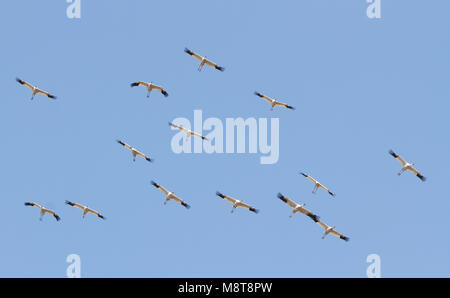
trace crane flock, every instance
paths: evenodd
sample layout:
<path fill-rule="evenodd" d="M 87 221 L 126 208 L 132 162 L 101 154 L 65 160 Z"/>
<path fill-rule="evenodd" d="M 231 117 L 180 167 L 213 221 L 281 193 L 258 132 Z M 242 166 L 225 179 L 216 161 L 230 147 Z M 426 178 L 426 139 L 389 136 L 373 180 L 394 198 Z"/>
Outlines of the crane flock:
<path fill-rule="evenodd" d="M 300 213 L 308 217 L 320 226 L 324 231 L 323 237 L 324 239 L 329 233 L 345 241 L 350 239 L 335 230 L 336 226 L 330 226 L 321 221 L 319 216 L 305 208 L 305 203 L 300 204 L 286 197 L 282 194 L 278 192 L 277 197 L 291 208 L 292 212 L 289 216 L 291 219 L 295 213 Z M 398 175 L 400 176 L 403 172 L 407 171 L 411 172 L 424 182 L 427 179 L 413 166 L 416 164 L 407 162 L 400 156 L 390 149 L 389 154 L 399 161 L 402 167 Z M 225 195 L 217 190 L 216 195 L 232 204 L 231 214 L 239 207 L 246 209 L 256 214 L 260 211 L 249 204 L 245 203 L 241 200 Z M 164 204 L 172 200 L 189 210 L 191 206 L 179 197 L 159 184 L 152 180 L 151 185 L 158 189 L 164 194 L 165 198 Z M 224 67 L 220 66 L 203 56 L 185 48 L 186 53 L 200 61 L 198 71 L 201 71 L 205 65 L 212 67 L 220 71 L 225 71 Z M 147 98 L 153 90 L 161 92 L 164 97 L 168 96 L 167 91 L 162 87 L 149 82 L 138 81 L 131 84 L 131 87 L 141 86 L 147 88 Z M 57 97 L 37 87 L 16 77 L 17 82 L 32 90 L 32 100 L 38 93 L 53 99 Z M 292 106 L 269 97 L 258 92 L 253 93 L 271 104 L 271 111 L 277 106 L 294 110 L 296 109 Z M 64 201 L 67 205 L 78 208 L 83 211 L 83 219 L 88 212 L 102 219 L 106 218 L 97 211 L 83 205 L 69 201 Z M 137 156 L 141 157 L 149 162 L 154 160 L 135 148 L 120 140 L 116 141 L 130 151 L 135 162 Z M 33 202 L 26 202 L 24 206 L 32 206 L 40 209 L 40 221 L 46 213 L 53 215 L 56 220 L 60 222 L 61 218 L 53 211 Z M 336 195 L 318 181 L 307 174 L 301 172 L 299 173 L 314 183 L 313 195 L 320 187 L 333 197 Z M 175 124 L 168 122 L 171 127 L 186 133 L 186 138 L 193 136 L 205 140 L 209 140 L 202 135 Z"/>

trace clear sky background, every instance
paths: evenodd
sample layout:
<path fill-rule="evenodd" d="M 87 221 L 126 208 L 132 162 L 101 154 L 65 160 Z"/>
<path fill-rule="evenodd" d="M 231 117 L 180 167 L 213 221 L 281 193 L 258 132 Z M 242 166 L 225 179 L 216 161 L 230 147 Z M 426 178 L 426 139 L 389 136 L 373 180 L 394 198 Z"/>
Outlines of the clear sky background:
<path fill-rule="evenodd" d="M 450 2 L 445 0 L 426 1 L 382 0 L 382 19 L 368 19 L 366 1 L 305 0 L 301 1 L 137 1 L 83 0 L 81 20 L 66 18 L 67 1 L 33 1 L 18 0 L 2 2 L 0 64 L 1 187 L 0 246 L 0 277 L 65 277 L 69 253 L 81 255 L 81 277 L 366 277 L 366 256 L 374 253 L 380 255 L 382 277 L 450 277 L 449 232 L 450 199 L 447 191 L 450 144 L 449 137 Z M 260 154 L 173 154 L 169 143 L 175 134 L 166 123 L 180 116 L 193 120 L 193 110 L 202 109 L 204 118 L 280 118 L 280 159 L 275 165 L 260 165 Z M 307 207 L 351 239 L 347 243 L 331 235 L 322 240 L 323 229 L 301 214 L 289 219 L 290 208 L 275 197 L 278 191 Z M 391 148 L 412 163 L 429 179 L 423 183 L 409 172 L 397 177 L 401 165 L 387 153 Z M 149 184 L 151 179 L 174 191 L 193 207 L 189 210 L 172 202 L 164 206 L 164 195 Z M 198 62 L 183 52 L 185 47 L 207 56 L 226 68 L 223 73 L 208 67 L 197 73 Z M 240 208 L 230 215 L 231 205 L 214 194 L 217 190 L 245 201 L 260 209 L 259 215 Z M 59 96 L 56 102 L 39 95 L 32 102 L 30 90 L 14 82 L 17 76 Z M 147 100 L 145 88 L 130 88 L 131 81 L 153 81 L 168 89 L 168 99 L 155 92 Z M 274 109 L 252 94 L 256 90 L 292 104 L 297 110 Z M 130 153 L 115 142 L 118 138 L 147 153 L 156 160 L 153 164 L 139 158 L 134 164 Z M 67 200 L 86 204 L 107 216 L 105 222 L 90 214 L 83 220 L 81 211 L 63 204 Z M 47 214 L 40 223 L 38 209 L 22 205 L 29 200 L 54 209 L 63 219 L 59 222 Z M 313 185 L 298 172 L 310 173 L 337 194 L 333 199 L 324 190 L 312 195 Z"/>

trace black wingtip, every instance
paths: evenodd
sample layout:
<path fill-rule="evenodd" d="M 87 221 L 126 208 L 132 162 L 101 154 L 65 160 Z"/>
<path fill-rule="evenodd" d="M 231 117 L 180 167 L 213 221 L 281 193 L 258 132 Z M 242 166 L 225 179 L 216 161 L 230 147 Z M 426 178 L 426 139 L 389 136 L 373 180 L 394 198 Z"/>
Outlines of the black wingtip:
<path fill-rule="evenodd" d="M 154 160 L 148 157 L 144 158 L 149 162 L 153 162 Z"/>
<path fill-rule="evenodd" d="M 305 177 L 308 177 L 308 175 L 302 172 L 299 173 Z"/>
<path fill-rule="evenodd" d="M 320 217 L 321 216 L 313 215 L 308 215 L 313 221 L 317 223 L 318 221 L 319 223 Z"/>
<path fill-rule="evenodd" d="M 160 92 L 166 97 L 168 97 L 168 93 L 167 92 L 163 90 L 163 91 Z"/>
<path fill-rule="evenodd" d="M 190 209 L 192 207 L 188 204 L 183 202 L 182 204 L 186 209 Z"/>
<path fill-rule="evenodd" d="M 285 203 L 287 203 L 288 202 L 286 197 L 284 197 L 280 192 L 279 194 L 278 192 L 277 197 Z"/>
<path fill-rule="evenodd" d="M 60 219 L 61 219 L 58 215 L 54 214 L 55 219 L 58 221 L 60 221 Z"/>
<path fill-rule="evenodd" d="M 333 192 L 329 191 L 329 194 L 333 197 L 335 197 L 335 194 Z"/>
<path fill-rule="evenodd" d="M 420 174 L 417 174 L 417 176 L 420 180 L 425 182 L 425 181 L 428 179 Z"/>
<path fill-rule="evenodd" d="M 33 206 L 33 203 L 29 202 L 25 202 L 24 205 L 27 206 Z"/>
<path fill-rule="evenodd" d="M 255 91 L 254 94 L 260 97 L 262 97 L 264 96 L 260 93 Z"/>
<path fill-rule="evenodd" d="M 295 107 L 291 106 L 287 105 L 289 106 L 285 106 L 289 109 L 295 110 Z"/>
<path fill-rule="evenodd" d="M 391 155 L 395 158 L 396 158 L 399 156 L 392 150 L 389 151 L 390 155 Z"/>
<path fill-rule="evenodd" d="M 219 66 L 214 67 L 218 70 L 223 72 L 225 69 L 226 68 Z"/>
<path fill-rule="evenodd" d="M 66 199 L 65 204 L 72 206 L 75 205 L 73 203 L 67 200 Z"/>
<path fill-rule="evenodd" d="M 156 187 L 159 188 L 159 185 L 155 182 L 152 180 L 151 179 L 151 184 Z"/>
<path fill-rule="evenodd" d="M 192 51 L 187 48 L 185 48 L 184 51 L 185 52 L 189 54 L 190 55 L 194 54 L 193 53 Z"/>
<path fill-rule="evenodd" d="M 259 210 L 254 208 L 250 208 L 249 210 L 257 214 L 259 213 Z"/>
<path fill-rule="evenodd" d="M 20 83 L 21 85 L 22 83 L 23 85 L 24 81 L 17 77 L 16 76 L 16 81 Z"/>
<path fill-rule="evenodd" d="M 218 191 L 216 191 L 216 195 L 222 198 L 224 198 L 224 195 Z"/>
<path fill-rule="evenodd" d="M 130 85 L 131 87 L 135 87 L 139 85 L 137 82 L 132 83 Z"/>
<path fill-rule="evenodd" d="M 345 241 L 347 242 L 351 239 L 350 238 L 343 236 L 340 237 L 340 238 Z"/>

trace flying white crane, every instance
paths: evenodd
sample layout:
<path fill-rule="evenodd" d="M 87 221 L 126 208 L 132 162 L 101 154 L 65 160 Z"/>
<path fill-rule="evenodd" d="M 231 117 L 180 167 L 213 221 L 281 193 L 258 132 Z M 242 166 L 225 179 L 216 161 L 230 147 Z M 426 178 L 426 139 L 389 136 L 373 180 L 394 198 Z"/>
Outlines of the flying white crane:
<path fill-rule="evenodd" d="M 291 215 L 288 217 L 292 218 L 293 215 L 297 212 L 299 212 L 311 218 L 314 222 L 318 222 L 320 217 L 314 214 L 308 210 L 304 208 L 302 208 L 306 205 L 305 203 L 301 204 L 299 204 L 282 195 L 281 193 L 278 193 L 277 197 L 288 205 L 293 208 Z"/>
<path fill-rule="evenodd" d="M 320 221 L 318 221 L 317 224 L 325 230 L 324 234 L 322 237 L 323 240 L 326 236 L 327 235 L 331 233 L 331 234 L 336 236 L 345 241 L 349 241 L 349 238 L 335 231 L 336 226 L 331 227 L 324 223 Z"/>
<path fill-rule="evenodd" d="M 33 202 L 25 202 L 24 205 L 27 206 L 31 206 L 36 207 L 40 209 L 40 221 L 42 221 L 43 216 L 47 213 L 48 213 L 54 216 L 57 221 L 61 220 L 60 219 L 60 217 L 52 210 L 45 208 L 42 206 Z"/>
<path fill-rule="evenodd" d="M 205 57 L 201 56 L 190 50 L 186 48 L 185 47 L 185 52 L 194 57 L 201 62 L 198 68 L 199 73 L 200 72 L 205 64 L 210 66 L 216 68 L 217 70 L 224 71 L 224 68 L 208 60 L 206 56 Z"/>
<path fill-rule="evenodd" d="M 218 196 L 232 203 L 232 208 L 231 213 L 233 213 L 235 208 L 240 207 L 246 208 L 247 209 L 252 212 L 257 213 L 260 211 L 247 204 L 242 201 L 241 201 L 225 195 L 217 191 L 216 194 Z"/>
<path fill-rule="evenodd" d="M 413 167 L 416 164 L 406 162 L 403 158 L 391 150 L 388 152 L 402 164 L 402 166 L 401 171 L 397 174 L 400 176 L 403 172 L 407 170 L 415 174 L 420 180 L 425 181 L 426 181 L 426 177 L 425 177 L 417 170 Z"/>
<path fill-rule="evenodd" d="M 174 194 L 174 192 L 171 192 L 165 189 L 165 188 L 153 181 L 151 181 L 151 184 L 160 190 L 165 194 L 166 198 L 165 202 L 164 200 L 164 204 L 165 204 L 172 199 L 173 200 L 179 203 L 183 206 L 188 209 L 190 208 L 190 205 L 189 205 L 181 199 Z"/>
<path fill-rule="evenodd" d="M 208 140 L 207 138 L 199 134 L 189 130 L 181 126 L 173 124 L 174 123 L 169 122 L 169 125 L 172 127 L 180 130 L 186 132 L 186 138 L 188 139 L 192 136 L 198 137 L 204 140 Z"/>
<path fill-rule="evenodd" d="M 136 149 L 125 143 L 119 140 L 117 140 L 118 143 L 122 145 L 126 148 L 130 150 L 133 156 L 133 161 L 137 160 L 136 159 L 136 156 L 139 156 L 145 159 L 150 162 L 154 161 L 153 160 L 142 153 Z"/>
<path fill-rule="evenodd" d="M 37 94 L 41 94 L 53 99 L 56 99 L 57 97 L 47 92 L 42 90 L 37 87 L 30 84 L 29 83 L 18 78 L 16 78 L 16 81 L 32 90 L 32 96 L 31 100 L 33 100 L 35 95 Z"/>
<path fill-rule="evenodd" d="M 301 172 L 300 174 L 307 178 L 315 184 L 313 191 L 315 194 L 319 187 L 324 189 L 326 191 L 332 196 L 333 196 L 334 198 L 335 194 L 322 185 L 322 184 L 310 176 L 306 174 Z"/>
<path fill-rule="evenodd" d="M 79 209 L 83 210 L 83 218 L 85 218 L 85 216 L 87 213 L 91 213 L 98 216 L 99 218 L 104 219 L 105 219 L 105 217 L 99 213 L 99 212 L 89 208 L 90 207 L 82 205 L 72 202 L 66 200 L 65 203 L 68 205 L 79 208 Z"/>
<path fill-rule="evenodd" d="M 271 103 L 271 110 L 273 110 L 275 106 L 279 106 L 294 110 L 295 110 L 295 108 L 287 104 L 276 100 L 266 96 L 258 92 L 253 93 L 261 98 L 262 98 L 270 103 Z"/>
<path fill-rule="evenodd" d="M 166 98 L 168 95 L 168 94 L 161 86 L 155 85 L 151 82 L 149 83 L 141 81 L 137 82 L 131 83 L 131 87 L 142 86 L 146 88 L 147 88 L 148 93 L 147 94 L 147 98 L 149 98 L 152 90 L 155 90 L 160 91 Z"/>

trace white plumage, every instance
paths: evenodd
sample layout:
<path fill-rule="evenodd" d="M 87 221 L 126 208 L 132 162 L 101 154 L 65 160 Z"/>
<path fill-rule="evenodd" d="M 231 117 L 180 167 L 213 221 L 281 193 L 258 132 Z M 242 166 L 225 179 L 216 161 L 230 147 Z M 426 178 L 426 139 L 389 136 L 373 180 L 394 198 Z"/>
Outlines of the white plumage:
<path fill-rule="evenodd" d="M 231 213 L 233 213 L 235 208 L 240 207 L 245 208 L 252 212 L 257 213 L 260 211 L 240 200 L 235 199 L 231 197 L 225 195 L 219 192 L 216 192 L 216 195 L 232 203 L 232 208 Z"/>
<path fill-rule="evenodd" d="M 205 55 L 204 57 L 186 48 L 185 47 L 185 52 L 200 61 L 200 66 L 199 64 L 198 71 L 200 72 L 205 64 L 214 68 L 221 71 L 224 71 L 224 68 L 207 59 L 207 58 Z"/>
<path fill-rule="evenodd" d="M 190 205 L 188 204 L 180 198 L 175 195 L 174 192 L 169 191 L 157 183 L 153 181 L 151 181 L 151 184 L 157 188 L 165 194 L 166 198 L 166 199 L 164 203 L 165 205 L 168 201 L 173 200 L 179 203 L 183 206 L 188 209 L 190 208 Z"/>
<path fill-rule="evenodd" d="M 271 105 L 271 109 L 272 111 L 275 106 L 279 106 L 294 110 L 296 109 L 294 107 L 282 102 L 276 100 L 262 94 L 258 92 L 255 92 L 254 94 L 270 103 Z"/>
<path fill-rule="evenodd" d="M 309 175 L 302 172 L 300 174 L 302 175 L 311 181 L 315 184 L 313 191 L 315 194 L 319 187 L 323 189 L 329 193 L 330 195 L 334 197 L 336 195 L 328 189 L 315 179 L 310 176 Z"/>
<path fill-rule="evenodd" d="M 181 126 L 173 124 L 174 123 L 169 122 L 169 125 L 174 128 L 185 132 L 186 133 L 186 137 L 189 138 L 192 136 L 194 136 L 200 138 L 204 140 L 208 140 L 207 138 L 199 134 L 185 128 Z"/>
<path fill-rule="evenodd" d="M 390 150 L 389 153 L 400 162 L 402 166 L 401 170 L 398 174 L 399 176 L 405 171 L 409 171 L 416 175 L 420 180 L 425 181 L 426 181 L 426 177 L 423 176 L 418 170 L 413 167 L 416 164 L 406 162 L 403 158 L 394 152 L 395 151 Z"/>
<path fill-rule="evenodd" d="M 40 220 L 42 221 L 43 216 L 47 213 L 53 215 L 56 220 L 59 221 L 60 221 L 60 217 L 52 210 L 46 208 L 40 205 L 33 202 L 25 202 L 24 205 L 27 206 L 32 206 L 37 208 L 40 209 Z"/>
<path fill-rule="evenodd" d="M 133 161 L 137 160 L 136 159 L 136 156 L 139 156 L 150 162 L 154 161 L 151 158 L 144 154 L 139 151 L 133 147 L 119 140 L 117 140 L 117 142 L 129 150 L 130 150 L 133 156 Z"/>
<path fill-rule="evenodd" d="M 295 213 L 299 212 L 311 218 L 314 222 L 318 222 L 320 217 L 316 215 L 310 211 L 304 208 L 304 207 L 306 204 L 305 203 L 301 204 L 299 204 L 282 195 L 281 193 L 278 193 L 277 197 L 288 205 L 292 208 L 292 214 L 288 217 L 292 217 Z"/>
<path fill-rule="evenodd" d="M 105 219 L 105 217 L 99 213 L 99 212 L 92 209 L 87 206 L 86 206 L 76 203 L 68 201 L 64 202 L 68 205 L 79 208 L 80 209 L 83 211 L 83 219 L 87 213 L 91 213 L 97 216 L 102 219 Z"/>
<path fill-rule="evenodd" d="M 18 78 L 16 78 L 16 81 L 32 90 L 32 96 L 31 100 L 33 100 L 35 95 L 37 94 L 41 94 L 46 96 L 52 99 L 56 99 L 57 97 L 53 95 L 48 92 L 44 91 L 33 85 L 29 83 Z"/>
<path fill-rule="evenodd" d="M 146 88 L 148 92 L 147 95 L 147 97 L 148 99 L 152 90 L 155 90 L 160 91 L 166 98 L 168 95 L 168 93 L 160 86 L 156 85 L 151 82 L 147 83 L 148 82 L 139 81 L 137 82 L 131 83 L 131 87 L 142 86 Z"/>
<path fill-rule="evenodd" d="M 324 234 L 322 237 L 323 240 L 326 236 L 327 235 L 331 233 L 332 235 L 336 236 L 345 241 L 349 241 L 349 238 L 341 234 L 334 230 L 337 227 L 335 226 L 331 227 L 321 221 L 318 221 L 317 224 L 325 230 Z"/>

